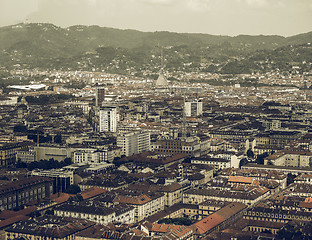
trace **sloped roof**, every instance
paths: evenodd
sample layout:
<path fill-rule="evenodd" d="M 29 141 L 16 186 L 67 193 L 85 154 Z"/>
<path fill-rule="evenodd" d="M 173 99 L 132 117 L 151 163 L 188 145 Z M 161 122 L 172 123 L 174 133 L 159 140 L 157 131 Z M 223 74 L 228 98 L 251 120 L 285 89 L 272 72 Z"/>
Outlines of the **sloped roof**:
<path fill-rule="evenodd" d="M 10 218 L 3 220 L 0 221 L 0 229 L 4 228 L 5 227 L 9 226 L 17 222 L 21 221 L 25 221 L 29 218 L 23 215 L 17 215 L 15 216 L 14 216 Z"/>
<path fill-rule="evenodd" d="M 107 190 L 97 187 L 91 187 L 91 188 L 84 190 L 86 191 L 81 192 L 81 197 L 82 195 L 83 199 L 88 199 L 90 198 L 101 194 L 107 192 Z"/>
<path fill-rule="evenodd" d="M 228 182 L 234 182 L 241 183 L 252 184 L 253 180 L 253 178 L 252 177 L 236 176 L 230 176 L 228 180 Z"/>
<path fill-rule="evenodd" d="M 61 193 L 57 193 L 52 195 L 48 198 L 55 202 L 60 203 L 66 202 L 71 196 L 75 196 L 73 194 Z"/>
<path fill-rule="evenodd" d="M 152 200 L 152 199 L 147 196 L 148 195 L 143 194 L 139 196 L 130 196 L 118 195 L 114 200 L 114 202 L 126 203 L 130 204 L 139 205 L 144 204 Z"/>
<path fill-rule="evenodd" d="M 203 234 L 205 233 L 216 226 L 223 222 L 225 219 L 218 215 L 219 214 L 213 213 L 215 214 L 212 214 L 198 222 L 193 225 L 196 227 L 197 231 L 199 234 Z"/>
<path fill-rule="evenodd" d="M 221 223 L 235 214 L 246 208 L 246 205 L 239 203 L 230 203 L 216 212 L 210 215 L 198 222 L 192 225 L 196 228 L 198 234 L 203 234 L 210 230 Z"/>
<path fill-rule="evenodd" d="M 35 206 L 30 206 L 32 207 L 25 208 L 21 210 L 17 211 L 5 210 L 2 211 L 0 215 L 0 219 L 4 219 L 3 220 L 18 216 L 19 215 L 23 215 L 25 216 L 37 210 L 37 207 Z"/>

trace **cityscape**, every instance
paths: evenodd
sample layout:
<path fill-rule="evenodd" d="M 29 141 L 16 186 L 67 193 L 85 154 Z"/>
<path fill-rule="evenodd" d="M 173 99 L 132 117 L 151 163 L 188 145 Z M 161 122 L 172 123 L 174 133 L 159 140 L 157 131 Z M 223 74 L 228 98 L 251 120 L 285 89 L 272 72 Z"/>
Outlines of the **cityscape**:
<path fill-rule="evenodd" d="M 312 239 L 312 31 L 287 37 L 268 35 L 242 35 L 233 37 L 217 35 L 160 31 L 151 32 L 82 25 L 63 27 L 50 23 L 25 22 L 0 27 L 0 240 L 169 240 L 226 239 L 230 240 L 261 239 Z"/>

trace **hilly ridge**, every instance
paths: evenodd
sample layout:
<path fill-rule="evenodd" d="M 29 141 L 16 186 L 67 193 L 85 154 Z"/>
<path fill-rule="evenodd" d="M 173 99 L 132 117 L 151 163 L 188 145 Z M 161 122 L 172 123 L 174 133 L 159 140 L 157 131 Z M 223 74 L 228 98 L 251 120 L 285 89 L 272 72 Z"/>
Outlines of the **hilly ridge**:
<path fill-rule="evenodd" d="M 242 73 L 256 71 L 267 71 L 269 66 L 259 66 L 259 63 L 273 59 L 280 61 L 287 60 L 288 64 L 310 61 L 309 54 L 311 50 L 308 44 L 312 42 L 312 32 L 297 35 L 290 37 L 274 36 L 267 36 L 261 35 L 257 36 L 241 35 L 233 37 L 227 36 L 218 36 L 206 34 L 176 33 L 163 31 L 159 32 L 142 32 L 135 30 L 124 30 L 95 26 L 83 26 L 79 25 L 66 28 L 58 27 L 52 24 L 34 23 L 30 24 L 19 24 L 0 28 L 0 66 L 7 68 L 17 65 L 26 68 L 80 69 L 85 70 L 95 69 L 100 70 L 123 72 L 133 69 L 137 71 L 159 67 L 160 46 L 164 48 L 166 59 L 165 63 L 168 70 L 176 70 L 191 71 L 201 69 L 214 72 L 231 72 L 231 68 L 235 68 L 235 64 L 242 65 L 236 73 Z M 222 69 L 230 64 L 234 65 L 225 71 Z M 292 56 L 291 51 L 303 57 Z"/>

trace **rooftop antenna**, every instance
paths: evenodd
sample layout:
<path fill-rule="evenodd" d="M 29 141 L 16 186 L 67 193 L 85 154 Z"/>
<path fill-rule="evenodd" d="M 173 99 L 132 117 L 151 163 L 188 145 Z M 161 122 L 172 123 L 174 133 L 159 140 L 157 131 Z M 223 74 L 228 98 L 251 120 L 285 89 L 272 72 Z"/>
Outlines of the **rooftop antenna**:
<path fill-rule="evenodd" d="M 161 67 L 159 72 L 159 76 L 156 82 L 155 81 L 155 85 L 161 88 L 165 87 L 166 89 L 168 86 L 168 82 L 165 76 L 164 75 L 164 60 L 163 51 L 163 47 L 158 46 L 161 48 Z"/>
<path fill-rule="evenodd" d="M 164 60 L 163 51 L 163 47 L 161 47 L 161 73 L 163 73 L 164 69 Z"/>

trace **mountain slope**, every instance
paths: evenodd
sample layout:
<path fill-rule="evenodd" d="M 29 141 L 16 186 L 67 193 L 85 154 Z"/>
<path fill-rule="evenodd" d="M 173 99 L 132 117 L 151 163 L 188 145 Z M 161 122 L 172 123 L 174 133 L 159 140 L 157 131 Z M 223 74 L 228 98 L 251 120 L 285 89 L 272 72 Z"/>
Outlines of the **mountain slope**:
<path fill-rule="evenodd" d="M 176 33 L 163 31 L 157 32 L 142 32 L 134 30 L 124 30 L 95 26 L 83 26 L 79 25 L 66 28 L 61 28 L 51 24 L 36 24 L 19 24 L 0 28 L 0 66 L 11 68 L 17 64 L 27 68 L 37 67 L 42 68 L 69 69 L 103 69 L 113 71 L 124 71 L 129 68 L 137 70 L 158 68 L 160 64 L 160 48 L 163 47 L 166 58 L 166 66 L 168 70 L 181 70 L 185 71 L 198 70 L 200 66 L 209 66 L 204 71 L 235 73 L 267 70 L 269 66 L 263 66 L 263 62 L 273 61 L 278 62 L 286 61 L 286 65 L 295 62 L 310 61 L 310 45 L 304 46 L 312 41 L 312 32 L 289 37 L 275 36 L 255 36 L 241 35 L 233 37 L 204 34 Z"/>

